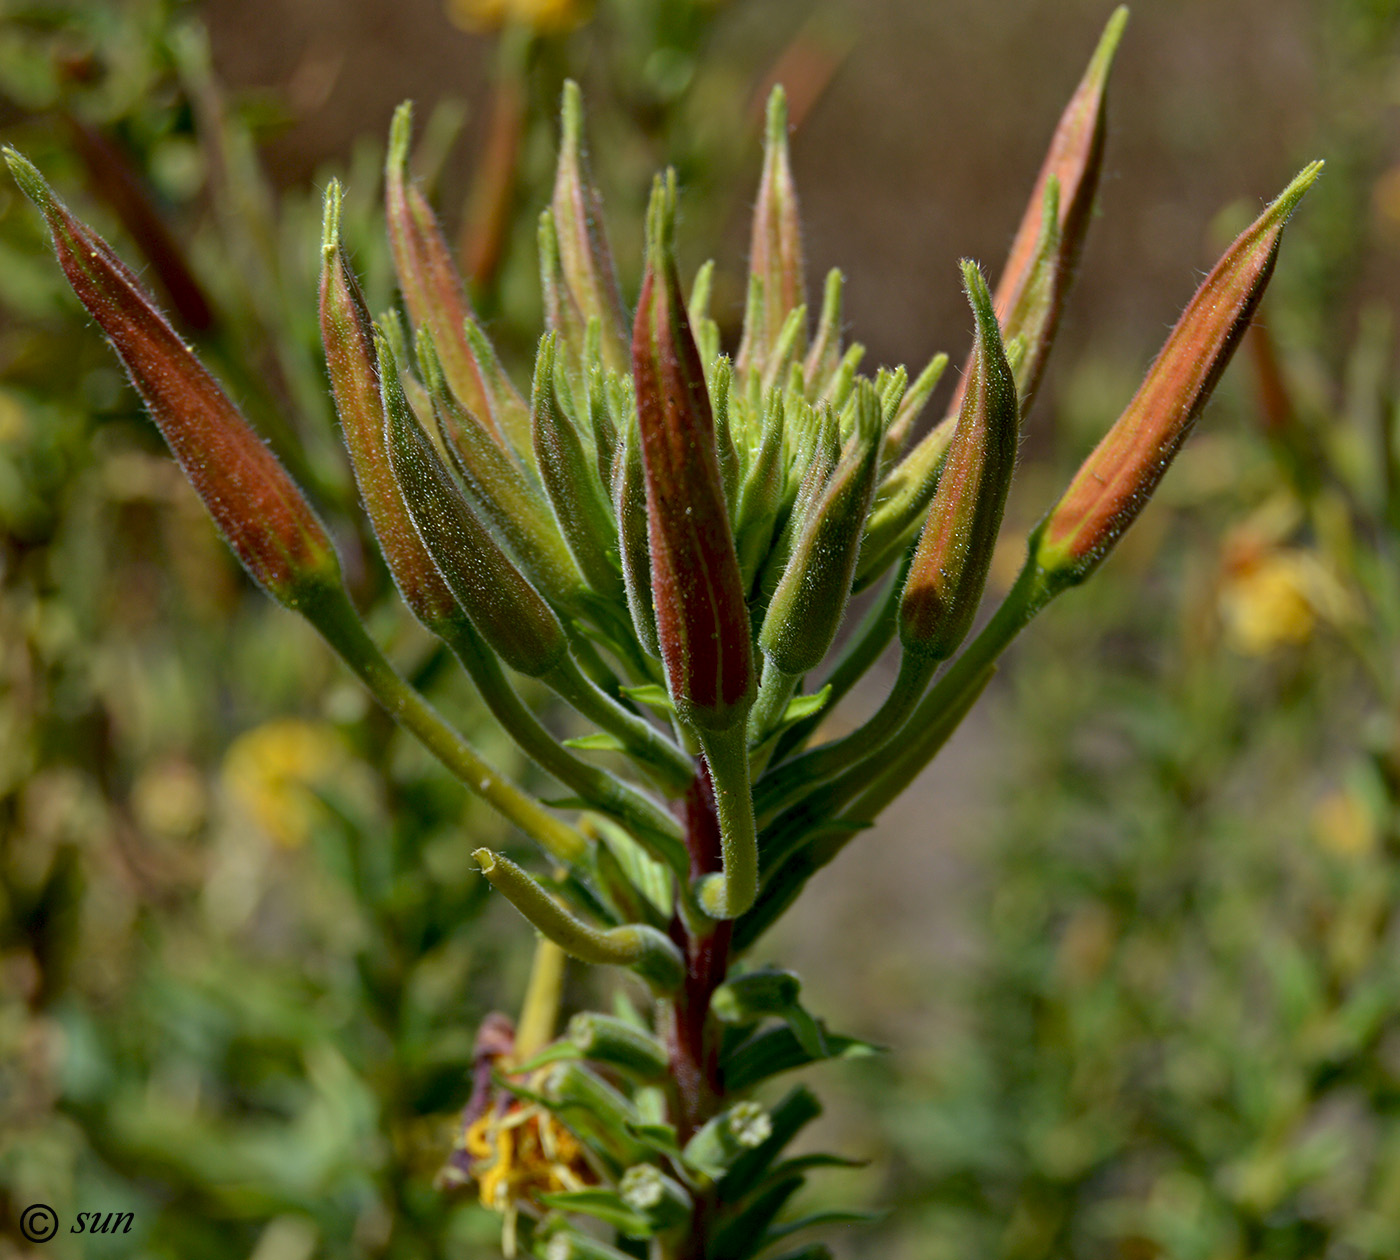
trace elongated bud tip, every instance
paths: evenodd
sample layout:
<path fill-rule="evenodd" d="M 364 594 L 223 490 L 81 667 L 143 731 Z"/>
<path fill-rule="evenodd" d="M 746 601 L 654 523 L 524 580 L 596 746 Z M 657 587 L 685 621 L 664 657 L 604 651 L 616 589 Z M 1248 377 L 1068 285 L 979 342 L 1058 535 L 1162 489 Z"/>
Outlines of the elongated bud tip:
<path fill-rule="evenodd" d="M 1110 70 L 1129 19 L 1129 8 L 1125 5 L 1120 5 L 1109 18 L 1090 62 L 1087 77 L 1094 80 L 1106 78 Z"/>
<path fill-rule="evenodd" d="M 532 398 L 537 401 L 548 392 L 552 393 L 557 350 L 557 334 L 552 330 L 542 335 L 538 346 L 532 385 Z"/>
<path fill-rule="evenodd" d="M 405 101 L 396 108 L 391 121 L 390 134 L 386 158 L 386 172 L 392 175 L 402 176 L 406 168 L 411 141 L 413 108 L 412 101 Z"/>
<path fill-rule="evenodd" d="M 1316 160 L 1306 166 L 1271 204 L 1266 212 L 1266 216 L 1280 216 L 1280 222 L 1286 221 L 1303 197 L 1316 181 L 1325 165 L 1324 160 Z"/>
<path fill-rule="evenodd" d="M 323 226 L 322 245 L 323 257 L 330 258 L 338 249 L 340 241 L 340 221 L 342 205 L 342 186 L 337 179 L 332 178 L 326 190 L 323 206 Z"/>
<path fill-rule="evenodd" d="M 658 266 L 673 253 L 677 196 L 676 174 L 674 168 L 668 168 L 663 175 L 658 173 L 654 178 L 646 215 L 646 248 L 649 265 Z"/>
<path fill-rule="evenodd" d="M 37 168 L 12 147 L 4 146 L 3 153 L 7 164 L 13 176 L 26 196 L 47 216 L 55 207 L 55 199 Z"/>
<path fill-rule="evenodd" d="M 788 134 L 788 112 L 785 90 L 781 84 L 774 86 L 767 100 L 765 123 L 765 142 L 767 147 L 771 149 L 786 145 Z"/>
<path fill-rule="evenodd" d="M 576 151 L 582 146 L 583 114 L 582 94 L 578 83 L 572 79 L 567 79 L 563 87 L 561 105 L 562 148 L 569 151 Z"/>
<path fill-rule="evenodd" d="M 496 854 L 490 849 L 483 847 L 472 852 L 472 857 L 478 864 L 483 875 L 489 876 L 496 868 L 497 862 Z"/>
<path fill-rule="evenodd" d="M 979 340 L 986 338 L 994 333 L 999 336 L 999 328 L 991 296 L 979 265 L 974 260 L 962 259 L 960 263 L 964 281 L 964 289 L 974 312 Z"/>

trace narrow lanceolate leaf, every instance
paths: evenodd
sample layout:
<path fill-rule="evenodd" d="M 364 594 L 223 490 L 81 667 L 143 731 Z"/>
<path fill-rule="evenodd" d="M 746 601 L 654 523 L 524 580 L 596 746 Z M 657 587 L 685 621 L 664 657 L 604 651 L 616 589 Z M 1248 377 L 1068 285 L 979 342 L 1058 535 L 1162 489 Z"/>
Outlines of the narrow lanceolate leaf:
<path fill-rule="evenodd" d="M 551 206 L 553 226 L 557 236 L 558 257 L 566 288 L 565 297 L 577 313 L 580 326 L 586 327 L 590 318 L 598 319 L 600 335 L 599 352 L 609 371 L 624 372 L 628 369 L 628 347 L 626 318 L 602 220 L 601 199 L 593 183 L 584 142 L 582 99 L 576 82 L 565 82 L 562 104 L 562 137 Z"/>
<path fill-rule="evenodd" d="M 787 106 L 783 88 L 774 87 L 767 106 L 764 163 L 754 215 L 750 248 L 750 299 L 735 368 L 741 374 L 751 369 L 764 373 L 790 315 L 805 304 L 805 276 L 798 204 L 790 164 L 787 134 Z M 805 327 L 792 348 L 800 359 L 805 352 Z"/>
<path fill-rule="evenodd" d="M 661 656 L 652 586 L 650 553 L 648 539 L 647 493 L 640 438 L 636 423 L 631 422 L 626 432 L 615 484 L 614 494 L 618 521 L 620 557 L 629 614 L 634 632 L 643 650 L 656 659 Z"/>
<path fill-rule="evenodd" d="M 389 460 L 416 529 L 444 580 L 492 650 L 510 667 L 531 676 L 539 676 L 558 664 L 567 653 L 567 641 L 558 617 L 500 547 L 463 498 L 438 452 L 411 412 L 400 387 L 397 365 L 387 341 L 380 335 L 377 343 Z"/>
<path fill-rule="evenodd" d="M 752 701 L 755 683 L 747 611 L 715 447 L 714 423 L 705 378 L 687 319 L 673 254 L 675 187 L 673 174 L 655 184 L 648 213 L 647 262 L 633 338 L 633 371 L 646 486 L 653 596 L 662 658 L 671 695 L 682 719 L 709 730 L 727 730 L 743 720 Z"/>
<path fill-rule="evenodd" d="M 392 472 L 387 451 L 374 326 L 339 236 L 341 187 L 333 180 L 326 193 L 319 309 L 322 334 L 332 392 L 360 494 L 391 575 L 411 611 L 430 629 L 443 630 L 464 614 L 439 573 L 413 525 Z"/>
<path fill-rule="evenodd" d="M 473 347 L 464 329 L 473 315 L 462 278 L 452 260 L 448 245 L 427 200 L 408 177 L 407 165 L 412 123 L 411 106 L 405 102 L 394 114 L 386 164 L 386 207 L 390 241 L 400 288 L 415 327 L 429 329 L 438 348 L 448 382 L 460 401 L 486 424 L 497 440 L 523 450 L 529 446 L 529 419 L 527 406 L 493 362 L 484 361 L 479 347 Z"/>
<path fill-rule="evenodd" d="M 862 381 L 856 397 L 856 431 L 847 442 L 837 466 L 805 513 L 804 521 L 766 615 L 758 640 L 772 665 L 787 675 L 800 675 L 816 667 L 826 655 L 839 628 L 848 602 L 865 519 L 873 490 L 880 449 L 880 407 L 872 385 Z"/>
<path fill-rule="evenodd" d="M 339 561 L 324 528 L 299 488 L 158 310 L 131 270 L 53 194 L 35 167 L 8 147 L 4 155 L 16 180 L 45 217 L 60 264 L 74 292 L 110 340 L 163 437 L 225 537 L 251 576 L 275 599 L 293 609 L 340 584 Z"/>
<path fill-rule="evenodd" d="M 963 262 L 965 284 L 976 320 L 976 339 L 962 407 L 926 523 L 905 584 L 900 610 L 899 631 L 905 651 L 921 658 L 944 659 L 952 655 L 968 631 L 980 601 L 1000 525 L 1016 457 L 1019 411 L 1016 385 L 1003 348 L 990 296 L 976 264 Z"/>
<path fill-rule="evenodd" d="M 561 403 L 555 384 L 557 334 L 549 333 L 542 339 L 537 356 L 531 404 L 534 454 L 559 527 L 592 592 L 612 602 L 623 597 L 616 524 L 593 458 Z"/>
<path fill-rule="evenodd" d="M 1087 459 L 1056 506 L 1038 528 L 1032 544 L 1033 558 L 1052 587 L 1074 585 L 1094 570 L 1140 512 L 1191 429 L 1245 331 L 1272 273 L 1283 229 L 1294 208 L 1319 175 L 1323 163 L 1315 162 L 1304 170 L 1226 252 L 1193 297 L 1126 410 Z"/>

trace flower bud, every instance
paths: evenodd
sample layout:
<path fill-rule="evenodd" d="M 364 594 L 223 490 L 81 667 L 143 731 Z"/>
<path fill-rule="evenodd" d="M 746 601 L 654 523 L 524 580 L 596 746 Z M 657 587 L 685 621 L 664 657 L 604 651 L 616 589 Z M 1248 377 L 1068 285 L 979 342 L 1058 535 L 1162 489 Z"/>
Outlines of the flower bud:
<path fill-rule="evenodd" d="M 786 98 L 782 86 L 775 86 L 767 102 L 764 161 L 753 222 L 750 250 L 750 297 L 740 346 L 736 359 L 736 370 L 767 372 L 770 357 L 791 314 L 805 304 L 805 275 L 798 205 L 789 159 Z M 795 349 L 799 357 L 805 352 L 805 328 Z"/>
<path fill-rule="evenodd" d="M 1184 441 L 1244 333 L 1271 276 L 1283 229 L 1294 208 L 1317 178 L 1323 163 L 1315 162 L 1305 168 L 1255 222 L 1230 247 L 1194 295 L 1127 408 L 1084 463 L 1063 496 L 1038 529 L 1032 541 L 1034 560 L 1054 587 L 1078 584 L 1096 568 L 1142 509 Z"/>
<path fill-rule="evenodd" d="M 944 659 L 952 655 L 967 633 L 980 602 L 1014 468 L 1018 434 L 1019 406 L 1015 381 L 1006 358 L 989 292 L 975 263 L 963 261 L 966 290 L 976 318 L 976 340 L 960 414 L 923 532 L 903 590 L 898 631 L 905 650 L 923 658 Z"/>
<path fill-rule="evenodd" d="M 801 675 L 818 666 L 830 648 L 844 616 L 876 475 L 880 448 L 881 418 L 878 398 L 869 382 L 861 382 L 856 397 L 856 429 L 825 485 L 814 494 L 763 623 L 758 639 L 771 665 L 787 675 Z"/>
<path fill-rule="evenodd" d="M 656 659 L 661 656 L 652 586 L 650 552 L 648 538 L 647 495 L 641 448 L 641 438 L 636 424 L 632 421 L 627 427 L 615 488 L 616 509 L 619 529 L 620 557 L 629 614 L 634 633 L 643 650 Z"/>
<path fill-rule="evenodd" d="M 488 350 L 485 359 L 467 337 L 465 323 L 474 317 L 461 275 L 452 260 L 446 240 L 425 197 L 408 179 L 407 164 L 412 122 L 411 104 L 404 102 L 394 113 L 386 162 L 386 213 L 395 268 L 405 304 L 416 328 L 427 328 L 434 338 L 447 380 L 460 402 L 484 422 L 498 442 L 529 449 L 529 411 Z"/>
<path fill-rule="evenodd" d="M 531 405 L 534 454 L 559 528 L 592 593 L 613 602 L 624 597 L 619 565 L 617 526 L 597 471 L 596 460 L 589 455 L 574 424 L 561 404 L 555 385 L 557 334 L 548 333 L 541 341 L 537 357 Z"/>
<path fill-rule="evenodd" d="M 18 184 L 45 217 L 59 263 L 74 292 L 110 340 L 157 427 L 227 541 L 253 579 L 278 602 L 295 609 L 320 592 L 341 586 L 336 552 L 316 514 L 289 475 L 158 310 L 135 276 L 103 241 L 57 199 L 34 166 L 8 147 L 4 156 Z"/>
<path fill-rule="evenodd" d="M 557 616 L 502 549 L 466 503 L 433 444 L 410 411 L 399 382 L 398 369 L 387 341 L 381 336 L 377 339 L 389 461 L 416 529 L 444 580 L 490 647 L 510 668 L 537 677 L 557 665 L 567 652 L 567 641 Z"/>
<path fill-rule="evenodd" d="M 618 1187 L 621 1198 L 631 1209 L 647 1219 L 654 1229 L 663 1230 L 675 1227 L 689 1218 L 694 1206 L 690 1193 L 678 1182 L 664 1173 L 655 1164 L 645 1163 L 632 1166 L 622 1175 Z"/>
<path fill-rule="evenodd" d="M 592 1012 L 580 1012 L 571 1018 L 567 1032 L 567 1040 L 585 1057 L 623 1070 L 643 1082 L 664 1080 L 668 1072 L 668 1057 L 664 1046 L 656 1037 L 621 1019 Z"/>
<path fill-rule="evenodd" d="M 633 338 L 633 369 L 646 484 L 652 583 L 660 646 L 670 694 L 682 719 L 708 730 L 727 730 L 743 720 L 752 701 L 755 685 L 748 616 L 716 452 L 714 424 L 705 378 L 687 320 L 673 254 L 675 186 L 673 172 L 655 184 L 648 212 L 646 267 Z"/>
<path fill-rule="evenodd" d="M 593 184 L 584 142 L 582 100 L 578 85 L 571 79 L 564 84 L 562 103 L 562 135 L 551 207 L 553 228 L 556 234 L 557 255 L 565 287 L 558 300 L 568 302 L 581 328 L 596 317 L 600 330 L 599 353 L 603 363 L 610 371 L 625 372 L 628 366 L 628 345 L 624 310 L 603 225 L 600 196 Z"/>
<path fill-rule="evenodd" d="M 686 1163 L 714 1177 L 718 1177 L 746 1152 L 758 1148 L 773 1134 L 773 1124 L 771 1114 L 755 1101 L 742 1101 L 709 1121 L 688 1141 L 683 1153 Z"/>
<path fill-rule="evenodd" d="M 360 494 L 391 575 L 410 610 L 430 629 L 441 629 L 464 614 L 435 567 L 412 522 L 389 464 L 373 322 L 339 237 L 341 187 L 333 180 L 326 192 L 319 310 L 322 334 L 332 392 Z"/>
<path fill-rule="evenodd" d="M 609 929 L 596 929 L 573 916 L 536 881 L 510 859 L 482 847 L 472 853 L 486 877 L 538 931 L 563 949 L 568 955 L 586 963 L 631 967 L 662 991 L 678 986 L 686 974 L 679 948 L 663 934 L 646 925 L 631 924 Z"/>

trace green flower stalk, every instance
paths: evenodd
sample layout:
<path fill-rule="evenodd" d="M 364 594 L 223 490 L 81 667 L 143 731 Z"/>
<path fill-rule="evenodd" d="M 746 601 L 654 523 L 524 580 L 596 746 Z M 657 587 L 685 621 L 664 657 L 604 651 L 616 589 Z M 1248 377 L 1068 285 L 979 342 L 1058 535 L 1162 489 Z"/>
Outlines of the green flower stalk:
<path fill-rule="evenodd" d="M 785 1147 L 821 1109 L 803 1087 L 772 1104 L 748 1094 L 796 1067 L 873 1049 L 830 1030 L 804 1007 L 798 977 L 742 958 L 799 894 L 926 767 L 981 695 L 1011 641 L 1056 594 L 1089 578 L 1136 517 L 1199 416 L 1269 283 L 1285 223 L 1319 172 L 1309 165 L 1226 253 L 1192 300 L 1128 407 L 1032 533 L 1022 574 L 975 632 L 1015 465 L 1018 436 L 1042 375 L 1086 235 L 1104 157 L 1107 79 L 1127 14 L 1116 12 L 1054 133 L 994 295 L 973 262 L 962 267 L 975 328 L 971 349 L 942 421 L 906 450 L 948 364 L 940 353 L 914 378 L 903 368 L 862 372 L 863 347 L 843 344 L 842 273 L 829 272 L 812 328 L 783 93 L 770 98 L 743 330 L 732 360 L 707 309 L 716 268 L 702 267 L 686 301 L 675 256 L 676 176 L 657 177 L 647 211 L 643 282 L 629 321 L 587 163 L 580 92 L 567 84 L 556 181 L 538 233 L 546 318 L 526 402 L 477 320 L 432 208 L 409 178 L 410 108 L 394 114 L 387 162 L 385 215 L 404 313 L 372 321 L 340 236 L 341 186 L 326 194 L 319 313 L 330 388 L 361 505 L 404 606 L 455 655 L 503 731 L 568 794 L 540 801 L 500 775 L 385 659 L 350 604 L 329 531 L 304 495 L 107 245 L 63 206 L 28 162 L 7 149 L 9 167 L 46 219 L 64 275 L 112 343 L 167 442 L 246 570 L 271 597 L 309 619 L 396 720 L 545 853 L 548 877 L 473 843 L 483 877 L 544 938 L 517 1047 L 491 1052 L 451 1167 L 454 1183 L 473 1181 L 522 1251 L 552 1257 L 757 1260 L 788 1235 L 788 1201 L 825 1156 L 784 1159 Z M 627 970 L 646 983 L 612 1015 L 581 1012 L 555 1037 L 564 958 Z M 845 739 L 821 741 L 820 722 L 898 638 L 901 672 L 877 713 Z M 517 675 L 541 681 L 569 711 L 543 719 L 524 702 Z M 852 595 L 883 582 L 865 618 L 837 648 Z M 515 1180 L 506 1175 L 528 1130 L 546 1164 Z"/>

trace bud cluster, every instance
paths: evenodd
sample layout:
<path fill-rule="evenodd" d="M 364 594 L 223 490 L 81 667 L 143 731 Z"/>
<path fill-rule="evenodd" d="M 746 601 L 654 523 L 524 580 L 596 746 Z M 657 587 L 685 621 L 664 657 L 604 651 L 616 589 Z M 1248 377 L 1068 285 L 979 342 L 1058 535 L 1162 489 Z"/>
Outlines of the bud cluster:
<path fill-rule="evenodd" d="M 860 1049 L 807 1015 L 791 973 L 732 971 L 731 962 L 934 755 L 984 687 L 1000 653 L 1042 605 L 1095 569 L 1143 506 L 1207 400 L 1270 276 L 1284 222 L 1318 172 L 1309 166 L 1234 245 L 1203 284 L 1128 408 L 1032 535 L 1023 575 L 971 642 L 999 535 L 1023 420 L 1042 374 L 1091 216 L 1102 158 L 1107 77 L 1126 15 L 1115 13 L 1055 135 L 994 295 L 976 264 L 961 264 L 975 334 L 944 418 L 912 441 L 948 358 L 938 354 L 912 382 L 904 368 L 863 373 L 863 347 L 843 344 L 841 272 L 828 275 L 812 319 L 782 89 L 770 97 L 742 335 L 731 361 L 708 309 L 712 265 L 685 292 L 675 259 L 678 187 L 671 171 L 656 177 L 647 214 L 643 282 L 629 322 L 588 166 L 580 92 L 567 84 L 555 192 L 538 225 L 546 321 L 527 394 L 509 381 L 476 315 L 433 211 L 410 175 L 411 109 L 394 115 L 385 174 L 388 231 L 406 319 L 371 316 L 340 238 L 340 186 L 326 194 L 320 314 L 330 385 L 364 508 L 405 606 L 460 659 L 497 721 L 567 792 L 548 808 L 498 774 L 382 659 L 344 593 L 334 546 L 305 497 L 103 242 L 66 210 L 24 158 L 6 151 L 17 180 L 46 216 L 64 272 L 117 351 L 171 447 L 247 570 L 273 597 L 308 616 L 392 713 L 549 855 L 546 878 L 485 847 L 474 853 L 486 878 L 546 938 L 575 959 L 633 970 L 657 999 L 656 1030 L 613 1018 L 581 1018 L 512 1089 L 565 1124 L 587 1151 L 595 1183 L 521 1204 L 549 1256 L 620 1254 L 563 1224 L 559 1213 L 591 1214 L 635 1238 L 679 1239 L 706 1230 L 712 1255 L 753 1256 L 777 1236 L 769 1175 L 779 1150 L 812 1114 L 801 1090 L 769 1111 L 736 1095 L 781 1070 Z M 851 737 L 807 747 L 821 718 L 896 639 L 902 666 L 886 701 Z M 561 743 L 520 700 L 516 675 L 547 685 L 593 729 Z M 853 596 L 883 581 L 886 587 L 821 680 Z"/>

